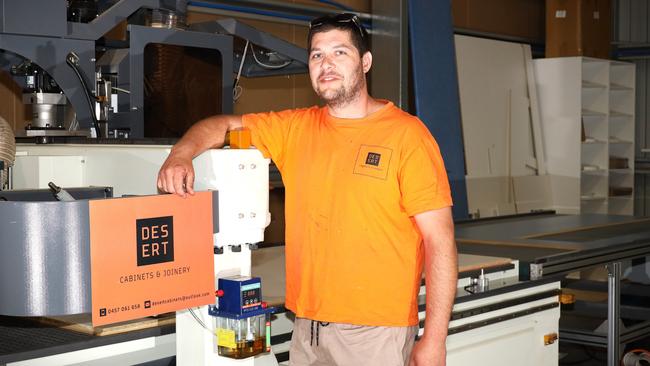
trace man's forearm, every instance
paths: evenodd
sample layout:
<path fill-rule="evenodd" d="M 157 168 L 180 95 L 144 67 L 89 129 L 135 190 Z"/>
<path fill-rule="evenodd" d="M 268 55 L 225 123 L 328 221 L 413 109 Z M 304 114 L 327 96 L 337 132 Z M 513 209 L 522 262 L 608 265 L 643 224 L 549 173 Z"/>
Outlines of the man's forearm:
<path fill-rule="evenodd" d="M 449 320 L 455 298 L 457 283 L 457 254 L 452 228 L 450 233 L 442 233 L 435 238 L 425 238 L 424 246 L 425 252 L 426 309 L 424 333 L 422 339 L 434 343 L 444 343 L 447 335 Z"/>
<path fill-rule="evenodd" d="M 226 132 L 242 126 L 241 117 L 230 115 L 220 115 L 207 118 L 196 123 L 188 130 L 181 140 L 176 143 L 173 147 L 170 154 L 163 164 L 159 172 L 157 182 L 157 186 L 160 191 L 177 194 L 182 197 L 185 197 L 187 193 L 193 195 L 194 172 L 192 164 L 193 158 L 212 147 L 220 147 L 224 144 Z"/>
<path fill-rule="evenodd" d="M 202 120 L 194 124 L 174 146 L 172 149 L 172 154 L 188 157 L 192 159 L 204 151 L 213 148 L 218 148 L 223 146 L 225 142 L 226 133 L 230 130 L 237 127 L 241 127 L 241 117 L 228 115 L 217 115 Z"/>

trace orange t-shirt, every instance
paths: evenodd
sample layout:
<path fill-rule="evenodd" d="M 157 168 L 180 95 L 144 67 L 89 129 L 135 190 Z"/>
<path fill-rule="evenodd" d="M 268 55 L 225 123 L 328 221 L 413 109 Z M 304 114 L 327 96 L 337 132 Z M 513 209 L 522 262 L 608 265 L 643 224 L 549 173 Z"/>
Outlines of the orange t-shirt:
<path fill-rule="evenodd" d="M 412 216 L 419 213 L 450 206 L 451 198 L 447 174 L 437 145 L 423 122 L 387 102 L 381 109 L 363 119 L 341 119 L 330 116 L 326 107 L 243 115 L 243 125 L 251 130 L 253 143 L 266 157 L 270 157 L 280 170 L 285 187 L 286 255 L 286 307 L 301 317 L 322 321 L 378 326 L 410 326 L 418 323 L 417 296 L 420 287 L 423 259 L 422 239 Z"/>

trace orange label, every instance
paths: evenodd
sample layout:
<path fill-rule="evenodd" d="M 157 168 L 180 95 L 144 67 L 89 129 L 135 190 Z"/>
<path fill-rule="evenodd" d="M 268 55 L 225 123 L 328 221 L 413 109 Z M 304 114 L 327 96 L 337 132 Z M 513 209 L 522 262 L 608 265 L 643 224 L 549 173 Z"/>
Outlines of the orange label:
<path fill-rule="evenodd" d="M 212 192 L 198 192 L 194 195 L 184 199 L 175 195 L 162 195 L 89 201 L 91 265 L 92 322 L 96 326 L 118 322 L 214 303 Z"/>

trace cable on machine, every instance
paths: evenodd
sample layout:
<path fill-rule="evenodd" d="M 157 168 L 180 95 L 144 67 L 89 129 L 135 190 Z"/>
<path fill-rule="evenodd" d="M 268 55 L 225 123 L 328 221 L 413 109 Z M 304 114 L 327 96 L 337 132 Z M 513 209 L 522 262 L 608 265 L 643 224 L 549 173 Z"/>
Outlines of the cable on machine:
<path fill-rule="evenodd" d="M 250 42 L 247 39 L 244 49 L 238 71 L 237 76 L 236 76 L 233 88 L 233 99 L 235 102 L 241 97 L 243 90 L 241 86 L 239 84 L 242 71 L 244 63 L 246 58 L 248 47 Z"/>
<path fill-rule="evenodd" d="M 289 60 L 281 64 L 268 64 L 260 61 L 257 56 L 255 52 L 255 50 L 253 44 L 251 44 L 251 52 L 256 63 L 260 66 L 264 68 L 271 69 L 280 69 L 285 67 L 291 64 L 293 60 Z"/>
<path fill-rule="evenodd" d="M 87 100 L 91 112 L 91 116 L 93 123 L 93 127 L 95 130 L 97 138 L 101 138 L 101 131 L 97 119 L 95 109 L 96 98 L 92 95 L 84 77 L 83 76 L 79 67 L 79 56 L 73 52 L 69 52 L 66 58 L 66 62 L 73 70 L 82 85 L 82 89 Z"/>
<path fill-rule="evenodd" d="M 197 315 L 192 308 L 189 308 L 188 310 L 192 316 L 197 322 L 200 326 L 210 333 L 214 335 L 214 332 L 209 328 L 206 325 Z"/>

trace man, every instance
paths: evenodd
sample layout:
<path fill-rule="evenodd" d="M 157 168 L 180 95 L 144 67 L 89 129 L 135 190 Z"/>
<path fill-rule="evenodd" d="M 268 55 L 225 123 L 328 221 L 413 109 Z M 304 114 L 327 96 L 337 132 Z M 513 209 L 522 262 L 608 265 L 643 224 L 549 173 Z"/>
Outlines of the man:
<path fill-rule="evenodd" d="M 311 24 L 309 35 L 309 69 L 312 86 L 327 106 L 240 116 L 215 116 L 196 123 L 175 146 L 159 172 L 158 187 L 164 191 L 181 195 L 192 194 L 194 176 L 191 160 L 206 149 L 223 145 L 227 131 L 244 127 L 251 130 L 254 145 L 267 157 L 272 158 L 282 174 L 286 190 L 286 306 L 296 314 L 290 353 L 290 365 L 445 365 L 445 345 L 448 323 L 456 288 L 457 268 L 449 185 L 437 145 L 422 122 L 386 101 L 373 99 L 368 94 L 365 75 L 371 68 L 372 56 L 368 49 L 368 36 L 357 17 L 349 13 L 315 19 Z M 426 316 L 424 334 L 414 346 L 414 339 L 418 330 L 418 296 L 423 266 L 426 279 Z"/>

